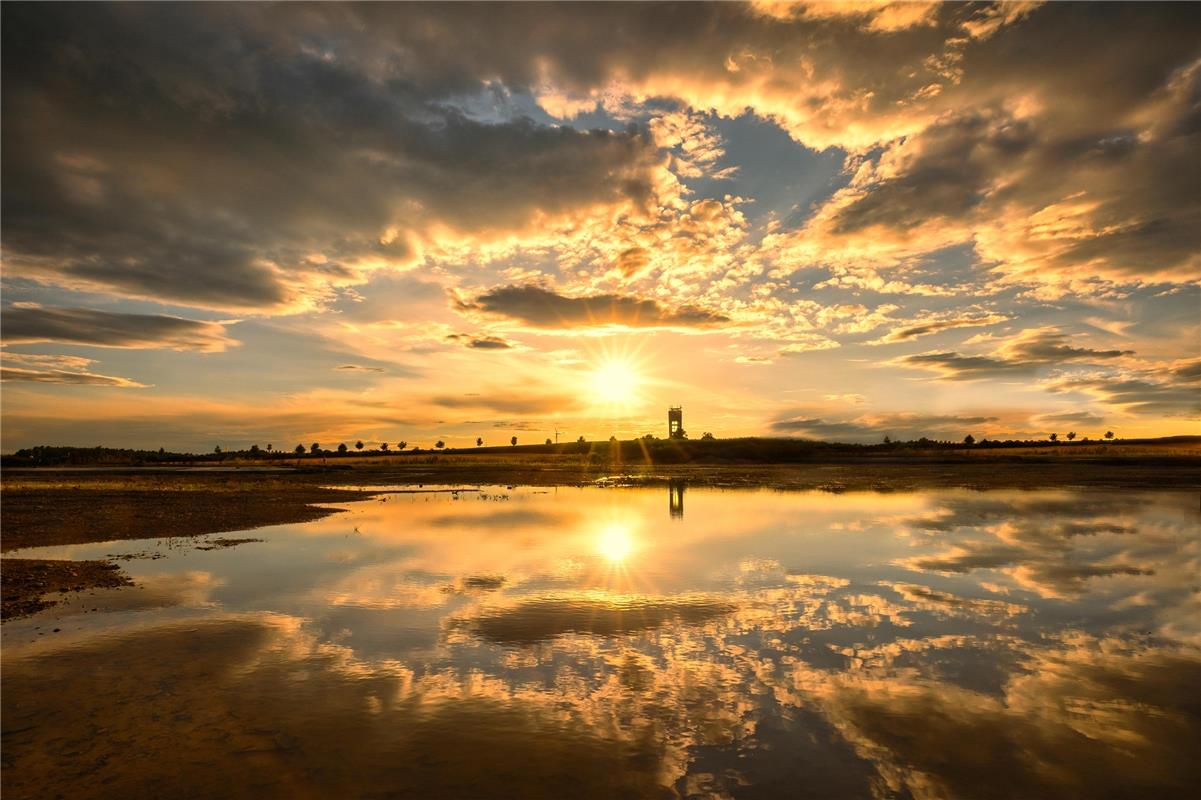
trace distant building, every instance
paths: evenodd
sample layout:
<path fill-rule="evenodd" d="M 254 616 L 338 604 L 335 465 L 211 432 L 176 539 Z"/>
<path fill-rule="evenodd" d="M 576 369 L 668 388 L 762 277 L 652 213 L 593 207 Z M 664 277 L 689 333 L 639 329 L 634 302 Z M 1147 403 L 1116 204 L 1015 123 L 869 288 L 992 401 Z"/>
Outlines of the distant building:
<path fill-rule="evenodd" d="M 682 419 L 682 407 L 677 406 L 673 407 L 669 407 L 668 413 L 669 439 L 681 439 L 686 438 L 686 434 L 683 428 Z"/>

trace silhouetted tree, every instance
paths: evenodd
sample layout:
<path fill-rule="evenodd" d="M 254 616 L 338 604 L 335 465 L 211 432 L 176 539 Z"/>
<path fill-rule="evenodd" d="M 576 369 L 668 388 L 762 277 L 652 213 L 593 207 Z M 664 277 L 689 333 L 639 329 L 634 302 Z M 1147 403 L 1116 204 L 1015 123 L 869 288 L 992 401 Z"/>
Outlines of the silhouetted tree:
<path fill-rule="evenodd" d="M 518 440 L 516 436 L 512 436 L 510 441 L 512 446 L 516 446 Z"/>
<path fill-rule="evenodd" d="M 348 450 L 348 446 L 344 443 L 340 443 L 338 446 L 337 451 L 342 454 L 345 454 Z"/>
<path fill-rule="evenodd" d="M 294 452 L 297 454 L 302 454 L 305 452 L 305 448 L 303 444 L 298 444 L 296 447 Z"/>
<path fill-rule="evenodd" d="M 320 445 L 315 442 L 310 445 L 310 452 L 314 454 L 320 452 Z"/>
<path fill-rule="evenodd" d="M 260 452 L 260 448 L 257 444 L 253 444 L 250 448 L 250 453 L 256 455 Z"/>
<path fill-rule="evenodd" d="M 476 442 L 477 447 L 479 447 L 483 446 L 483 441 L 482 437 L 477 437 Z"/>
<path fill-rule="evenodd" d="M 445 445 L 444 441 L 440 440 L 438 440 L 435 444 L 436 449 L 441 449 L 445 447 Z"/>
<path fill-rule="evenodd" d="M 361 451 L 364 447 L 364 443 L 360 440 L 356 442 L 355 446 L 356 450 L 357 450 Z"/>
<path fill-rule="evenodd" d="M 380 448 L 382 451 L 387 452 L 389 448 L 389 444 L 387 442 L 383 442 L 382 444 L 381 442 Z"/>
<path fill-rule="evenodd" d="M 610 439 L 610 443 L 615 443 L 618 441 L 616 436 L 615 435 L 611 435 Z"/>
<path fill-rule="evenodd" d="M 266 445 L 266 449 L 269 453 L 273 450 L 273 446 L 270 442 Z"/>
<path fill-rule="evenodd" d="M 1067 433 L 1066 437 L 1069 441 L 1073 441 L 1076 438 L 1077 434 L 1073 431 L 1071 431 Z"/>
<path fill-rule="evenodd" d="M 214 453 L 216 454 L 220 454 L 222 453 L 222 449 L 218 444 L 214 449 Z"/>
<path fill-rule="evenodd" d="M 551 438 L 548 437 L 545 441 L 545 445 L 550 445 L 553 443 L 552 442 Z"/>
<path fill-rule="evenodd" d="M 162 455 L 165 453 L 165 449 L 162 447 L 160 447 L 158 451 L 159 454 Z"/>
<path fill-rule="evenodd" d="M 964 438 L 964 444 L 968 445 L 972 445 L 975 443 L 975 439 L 973 435 L 969 434 Z"/>
<path fill-rule="evenodd" d="M 703 432 L 701 439 L 704 440 L 714 440 L 715 436 L 710 432 Z"/>
<path fill-rule="evenodd" d="M 397 443 L 397 446 L 398 450 L 402 451 L 406 448 L 408 443 L 405 441 L 401 441 Z"/>
<path fill-rule="evenodd" d="M 586 438 L 582 435 L 581 434 L 576 442 L 582 444 L 586 443 Z"/>
<path fill-rule="evenodd" d="M 1114 437 L 1114 433 L 1111 431 L 1106 431 L 1105 435 L 1104 433 L 1104 438 L 1107 440 L 1112 440 Z"/>
<path fill-rule="evenodd" d="M 1050 442 L 1055 442 L 1059 439 L 1057 433 L 1051 433 L 1049 437 Z"/>
<path fill-rule="evenodd" d="M 891 444 L 891 440 L 889 436 L 885 435 L 883 439 L 883 444 Z"/>

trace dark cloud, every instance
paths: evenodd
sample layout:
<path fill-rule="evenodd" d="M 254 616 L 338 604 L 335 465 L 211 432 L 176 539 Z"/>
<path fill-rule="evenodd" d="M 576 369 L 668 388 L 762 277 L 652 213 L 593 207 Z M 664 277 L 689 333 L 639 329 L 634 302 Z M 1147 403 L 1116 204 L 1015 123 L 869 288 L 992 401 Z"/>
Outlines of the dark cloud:
<path fill-rule="evenodd" d="M 394 69 L 386 80 L 350 57 L 327 58 L 319 43 L 291 36 L 307 15 L 282 8 L 276 13 L 188 7 L 136 9 L 97 4 L 71 13 L 54 7 L 6 9 L 4 16 L 4 238 L 6 273 L 198 306 L 263 310 L 323 298 L 328 285 L 356 281 L 361 260 L 399 264 L 414 256 L 414 241 L 433 226 L 474 236 L 520 228 L 532 220 L 602 205 L 644 206 L 652 195 L 650 173 L 660 162 L 649 136 L 634 130 L 617 133 L 538 125 L 527 119 L 476 121 L 444 102 L 465 84 L 421 85 L 419 70 Z M 465 87 L 481 87 L 487 76 L 474 76 Z"/>
<path fill-rule="evenodd" d="M 515 95 L 534 94 L 547 107 L 587 109 L 618 82 L 648 97 L 667 97 L 734 117 L 749 107 L 810 146 L 876 154 L 879 168 L 832 217 L 837 236 L 948 219 L 971 225 L 1012 208 L 1021 219 L 1084 195 L 1091 204 L 1075 232 L 1052 218 L 1038 224 L 1056 243 L 1038 262 L 1082 274 L 1095 265 L 1125 276 L 1195 274 L 1197 195 L 1192 175 L 1198 132 L 1195 20 L 1188 7 L 1111 5 L 1099 10 L 1068 4 L 988 18 L 987 7 L 945 4 L 922 14 L 920 23 L 893 24 L 885 12 L 768 14 L 750 5 L 580 4 L 413 4 L 317 5 L 14 5 L 4 10 L 4 244 L 8 274 L 207 307 L 264 310 L 326 301 L 331 287 L 360 280 L 368 265 L 398 265 L 419 257 L 432 230 L 483 238 L 595 209 L 650 210 L 664 158 L 642 131 L 606 132 L 537 124 L 516 114 Z M 629 246 L 613 260 L 628 277 L 644 268 L 646 253 Z M 1009 244 L 980 241 L 981 255 L 1010 260 Z M 1092 56 L 1115 40 L 1124 43 L 1101 65 Z"/>
<path fill-rule="evenodd" d="M 216 322 L 198 321 L 169 316 L 106 312 L 81 308 L 8 308 L 0 317 L 0 335 L 5 343 L 58 342 L 117 348 L 156 348 L 218 352 L 236 343 L 226 336 L 224 325 Z"/>
<path fill-rule="evenodd" d="M 832 204 L 825 228 L 836 237 L 886 239 L 919 252 L 957 240 L 974 242 L 978 255 L 1001 273 L 1034 283 L 1105 278 L 1128 281 L 1154 277 L 1185 282 L 1196 274 L 1201 237 L 1196 222 L 1201 203 L 1191 163 L 1201 143 L 1201 109 L 1196 100 L 1201 87 L 1195 20 L 1185 22 L 1171 6 L 1109 5 L 1098 16 L 1060 4 L 1051 4 L 986 40 L 970 42 L 944 63 L 949 80 L 934 80 L 935 95 L 921 106 L 942 108 L 944 113 L 919 131 L 900 136 L 867 161 L 871 168 Z M 1124 41 L 1122 55 L 1098 70 L 1086 69 L 1088 49 L 1109 41 Z M 919 227 L 931 228 L 932 246 L 911 233 Z M 1018 112 L 1014 97 L 1035 101 L 1035 106 Z M 1191 41 L 1174 28 L 1182 25 L 1194 29 Z"/>
<path fill-rule="evenodd" d="M 1001 123 L 990 113 L 970 112 L 962 116 L 935 124 L 921 134 L 913 148 L 917 151 L 897 174 L 884 178 L 853 201 L 840 208 L 833 220 L 834 233 L 845 234 L 876 226 L 903 229 L 923 224 L 932 219 L 957 219 L 967 216 L 983 202 L 991 186 L 990 175 L 1031 147 L 1032 133 L 1027 126 Z"/>
<path fill-rule="evenodd" d="M 1061 380 L 1050 385 L 1048 390 L 1059 393 L 1074 391 L 1091 394 L 1107 405 L 1119 407 L 1126 412 L 1143 415 L 1201 417 L 1201 391 L 1194 381 L 1160 382 L 1139 377 L 1087 377 Z"/>
<path fill-rule="evenodd" d="M 1100 425 L 1104 420 L 1104 418 L 1091 412 L 1081 411 L 1083 412 L 1068 412 L 1053 414 L 1047 414 L 1039 415 L 1037 419 L 1041 423 L 1047 423 L 1051 424 L 1058 423 L 1080 425 Z"/>
<path fill-rule="evenodd" d="M 583 297 L 567 297 L 548 289 L 532 285 L 511 285 L 490 290 L 472 299 L 456 299 L 456 307 L 461 311 L 479 311 L 504 316 L 539 328 L 574 328 L 617 324 L 635 327 L 711 327 L 726 323 L 730 320 L 722 314 L 691 306 L 685 306 L 671 310 L 653 300 L 613 294 L 601 294 Z"/>
<path fill-rule="evenodd" d="M 849 421 L 837 421 L 811 417 L 795 416 L 779 419 L 769 424 L 773 432 L 818 440 L 863 443 L 877 443 L 885 436 L 898 440 L 909 440 L 923 438 L 961 440 L 973 427 L 997 422 L 999 418 L 983 416 L 928 415 L 914 414 L 895 414 L 891 415 L 873 415 Z"/>
<path fill-rule="evenodd" d="M 1201 386 L 1201 359 L 1199 359 L 1188 363 L 1174 370 L 1172 374 L 1181 381 Z"/>
<path fill-rule="evenodd" d="M 383 373 L 388 371 L 381 367 L 369 366 L 357 364 L 344 364 L 334 367 L 335 370 L 357 372 L 364 372 Z"/>
<path fill-rule="evenodd" d="M 124 378 L 101 375 L 89 372 L 48 369 L 37 369 L 3 366 L 0 370 L 0 381 L 18 381 L 40 383 L 127 388 L 145 388 L 146 385 Z"/>
<path fill-rule="evenodd" d="M 942 377 L 954 380 L 973 380 L 987 378 L 1001 378 L 1034 373 L 1040 364 L 1025 362 L 1015 362 L 987 356 L 967 356 L 954 352 L 937 352 L 907 356 L 897 360 L 901 365 L 933 370 L 940 373 Z"/>
<path fill-rule="evenodd" d="M 1034 329 L 1008 342 L 1002 351 L 1011 361 L 1024 361 L 1040 363 L 1056 363 L 1060 362 L 1105 360 L 1133 354 L 1132 350 L 1101 350 L 1071 346 L 1067 335 L 1055 330 L 1047 329 Z"/>
<path fill-rule="evenodd" d="M 1103 350 L 1071 346 L 1069 337 L 1057 330 L 1048 328 L 1035 328 L 1002 343 L 991 355 L 963 355 L 954 351 L 917 354 L 899 358 L 894 363 L 904 366 L 926 369 L 939 373 L 942 378 L 949 380 L 971 380 L 1029 375 L 1034 374 L 1044 367 L 1073 363 L 1094 363 L 1132 355 L 1134 351 L 1113 349 Z"/>
<path fill-rule="evenodd" d="M 446 337 L 447 341 L 460 343 L 469 348 L 474 349 L 513 349 L 512 343 L 500 337 L 489 335 L 450 334 Z"/>
<path fill-rule="evenodd" d="M 1011 317 L 996 314 L 982 314 L 978 315 L 962 315 L 939 319 L 934 319 L 924 322 L 909 325 L 891 332 L 874 343 L 890 343 L 907 341 L 940 332 L 957 328 L 987 326 L 1006 321 Z"/>
<path fill-rule="evenodd" d="M 457 396 L 445 395 L 433 397 L 431 401 L 434 405 L 455 409 L 484 409 L 507 414 L 519 414 L 540 415 L 575 409 L 579 406 L 578 398 L 562 394 L 525 394 L 506 392 L 488 395 L 477 393 Z"/>

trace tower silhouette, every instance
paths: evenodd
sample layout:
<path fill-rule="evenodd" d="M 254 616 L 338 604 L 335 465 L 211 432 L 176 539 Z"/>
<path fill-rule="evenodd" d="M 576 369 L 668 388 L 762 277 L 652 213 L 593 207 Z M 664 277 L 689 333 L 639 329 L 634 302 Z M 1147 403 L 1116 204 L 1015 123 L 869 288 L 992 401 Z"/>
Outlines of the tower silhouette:
<path fill-rule="evenodd" d="M 668 414 L 668 426 L 669 430 L 668 439 L 678 439 L 687 438 L 682 423 L 682 407 L 679 406 L 669 407 Z"/>

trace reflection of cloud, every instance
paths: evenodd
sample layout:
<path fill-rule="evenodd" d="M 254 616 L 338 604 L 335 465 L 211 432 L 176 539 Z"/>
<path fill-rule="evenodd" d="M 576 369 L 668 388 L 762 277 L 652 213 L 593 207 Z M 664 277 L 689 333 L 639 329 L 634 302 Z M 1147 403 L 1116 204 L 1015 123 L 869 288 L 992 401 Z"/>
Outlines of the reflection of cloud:
<path fill-rule="evenodd" d="M 1201 709 L 1182 699 L 1191 697 L 1201 674 L 1201 661 L 1195 651 L 1125 645 L 1117 641 L 1081 639 L 1049 652 L 1034 654 L 1028 669 L 1010 680 L 1002 698 L 886 671 L 833 675 L 799 667 L 793 676 L 804 697 L 819 703 L 828 720 L 856 747 L 860 755 L 873 761 L 892 793 L 911 793 L 916 798 L 976 797 L 1133 796 L 1175 794 L 1197 784 L 1199 777 L 1191 745 L 1201 733 Z"/>
<path fill-rule="evenodd" d="M 75 611 L 83 612 L 95 607 L 105 611 L 145 611 L 180 606 L 192 608 L 211 608 L 217 606 L 211 597 L 214 590 L 226 585 L 226 579 L 217 577 L 210 572 L 194 570 L 182 573 L 163 573 L 140 577 L 136 581 L 134 586 L 115 591 L 101 592 L 75 597 L 68 597 L 62 605 L 63 612 Z"/>
<path fill-rule="evenodd" d="M 81 786 L 103 784 L 106 793 L 136 797 L 150 784 L 165 795 L 228 795 L 231 780 L 250 780 L 288 795 L 351 796 L 378 794 L 413 797 L 666 797 L 667 749 L 656 737 L 600 724 L 561 709 L 536 693 L 517 691 L 493 679 L 450 673 L 420 676 L 402 665 L 373 666 L 349 659 L 344 649 L 307 640 L 295 630 L 294 619 L 264 621 L 233 619 L 154 628 L 110 637 L 16 661 L 5 656 L 5 695 L 30 700 L 19 710 L 6 703 L 6 723 L 17 718 L 87 720 L 80 728 L 31 724 L 19 739 L 5 740 L 5 795 L 78 794 Z M 77 756 L 69 762 L 46 762 L 41 753 L 66 741 Z M 139 754 L 138 770 L 128 770 L 120 757 L 133 746 Z M 292 763 L 305 764 L 303 781 L 298 781 Z M 94 736 L 93 725 L 105 727 L 106 736 Z M 179 748 L 180 735 L 187 735 L 188 748 Z"/>
<path fill-rule="evenodd" d="M 478 615 L 458 623 L 482 638 L 499 643 L 526 645 L 571 633 L 579 633 L 609 637 L 656 629 L 671 623 L 694 624 L 734 611 L 734 606 L 727 602 L 704 597 L 683 597 L 661 598 L 556 595 L 523 600 L 511 606 L 483 609 Z"/>
<path fill-rule="evenodd" d="M 1165 601 L 1174 593 L 1179 570 L 1195 566 L 1195 556 L 1186 549 L 1185 523 L 1170 516 L 1155 522 L 1136 522 L 1132 515 L 1146 508 L 1148 500 L 1138 495 L 1112 495 L 1084 500 L 1076 494 L 1063 495 L 979 497 L 947 496 L 938 512 L 901 523 L 917 533 L 914 543 L 935 552 L 898 559 L 895 563 L 910 569 L 964 575 L 980 570 L 998 570 L 1009 576 L 1016 585 L 1047 597 L 1064 597 L 1090 591 L 1125 592 L 1132 595 L 1152 588 L 1165 593 Z M 1167 574 L 1159 586 L 1147 580 L 1163 572 Z M 1095 579 L 1113 579 L 1119 583 L 1102 587 Z M 1122 578 L 1134 578 L 1135 582 L 1121 582 Z"/>
<path fill-rule="evenodd" d="M 988 616 L 993 615 L 1013 616 L 1027 611 L 1026 606 L 988 598 L 968 598 L 916 584 L 893 582 L 881 582 L 881 585 L 891 588 L 907 600 L 926 610 L 961 612 L 970 615 Z"/>

